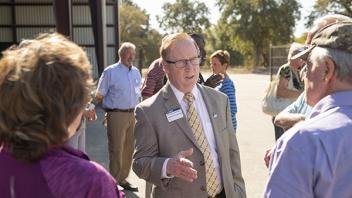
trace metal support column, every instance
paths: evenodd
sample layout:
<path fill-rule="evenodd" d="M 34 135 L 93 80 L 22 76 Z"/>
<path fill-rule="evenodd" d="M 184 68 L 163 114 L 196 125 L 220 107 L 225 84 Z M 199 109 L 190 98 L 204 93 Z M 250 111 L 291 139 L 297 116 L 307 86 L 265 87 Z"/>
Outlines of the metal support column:
<path fill-rule="evenodd" d="M 119 10 L 119 0 L 115 0 L 114 13 L 114 19 L 115 35 L 115 50 L 116 54 L 117 54 L 119 48 L 120 44 L 120 34 L 119 17 L 120 17 Z M 118 55 L 116 55 L 116 63 L 119 59 Z"/>
<path fill-rule="evenodd" d="M 56 28 L 57 32 L 58 32 L 66 36 L 72 40 L 73 40 L 72 20 L 72 1 L 70 0 L 54 0 L 53 3 L 54 15 L 55 13 Z"/>
<path fill-rule="evenodd" d="M 105 0 L 89 0 L 89 4 L 91 12 L 91 19 L 93 27 L 94 39 L 96 56 L 97 60 L 98 68 L 98 72 L 99 76 L 101 75 L 107 62 L 107 58 L 106 52 L 107 54 L 106 35 L 106 18 L 105 14 L 106 12 L 106 7 Z"/>

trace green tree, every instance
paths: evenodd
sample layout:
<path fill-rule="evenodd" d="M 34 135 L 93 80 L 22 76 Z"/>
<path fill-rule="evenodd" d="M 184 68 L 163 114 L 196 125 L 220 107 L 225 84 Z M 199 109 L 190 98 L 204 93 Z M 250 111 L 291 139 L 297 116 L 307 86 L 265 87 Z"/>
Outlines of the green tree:
<path fill-rule="evenodd" d="M 144 42 L 143 54 L 145 52 L 144 67 L 148 67 L 154 60 L 160 57 L 159 49 L 161 44 L 162 36 L 157 30 L 153 29 L 150 29 L 146 34 L 146 36 Z"/>
<path fill-rule="evenodd" d="M 144 9 L 142 9 L 130 0 L 123 0 L 120 6 L 120 15 L 119 19 L 120 29 L 120 34 L 121 42 L 131 42 L 135 44 L 137 48 L 136 50 L 137 54 L 137 66 L 141 68 L 149 66 L 152 61 L 159 56 L 159 51 L 158 51 L 162 37 L 162 35 L 158 31 L 149 28 L 149 16 Z"/>
<path fill-rule="evenodd" d="M 236 48 L 232 43 L 239 43 L 236 41 L 231 41 L 236 37 L 233 37 L 231 31 L 226 29 L 230 26 L 225 26 L 219 23 L 219 24 L 211 26 L 211 27 L 206 30 L 206 49 L 209 53 L 209 55 L 217 50 L 227 50 L 230 54 L 230 62 L 231 66 L 240 65 L 244 64 L 243 63 L 243 54 L 245 54 L 245 52 L 239 52 Z"/>
<path fill-rule="evenodd" d="M 312 13 L 308 16 L 308 20 L 307 27 L 311 27 L 315 19 L 319 18 L 321 16 L 328 14 L 340 14 L 352 17 L 352 1 L 350 0 L 317 0 L 314 5 Z"/>
<path fill-rule="evenodd" d="M 270 43 L 274 45 L 281 44 L 285 44 L 293 40 L 293 32 L 295 25 L 295 21 L 300 18 L 300 12 L 299 10 L 300 6 L 296 0 L 250 0 L 252 1 L 244 0 L 218 0 L 217 3 L 223 11 L 221 17 L 220 22 L 224 26 L 228 26 L 226 29 L 232 33 L 231 45 L 238 49 L 241 53 L 243 52 L 246 57 L 246 62 L 252 62 L 248 60 L 253 60 L 253 64 L 256 66 L 263 64 L 268 65 L 268 50 Z M 248 49 L 240 49 L 243 47 Z M 235 40 L 238 43 L 234 43 Z"/>
<path fill-rule="evenodd" d="M 189 0 L 176 0 L 176 3 L 165 3 L 162 7 L 164 11 L 163 15 L 158 15 L 157 20 L 159 23 L 161 28 L 163 28 L 166 32 L 170 33 L 177 32 L 195 32 L 200 33 L 211 25 L 207 16 L 209 14 L 209 10 L 205 4 L 196 0 L 192 2 Z"/>

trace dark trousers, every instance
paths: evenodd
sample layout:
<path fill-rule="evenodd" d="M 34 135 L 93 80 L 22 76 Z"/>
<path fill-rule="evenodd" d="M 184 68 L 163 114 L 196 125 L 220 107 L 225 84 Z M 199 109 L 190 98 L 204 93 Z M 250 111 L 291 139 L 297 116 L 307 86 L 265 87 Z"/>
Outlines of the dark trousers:
<path fill-rule="evenodd" d="M 284 129 L 275 125 L 274 123 L 275 117 L 273 117 L 272 120 L 273 126 L 274 124 L 275 136 L 275 140 L 278 140 L 284 132 Z"/>
<path fill-rule="evenodd" d="M 213 198 L 226 198 L 226 196 L 224 188 L 223 188 L 221 192 L 217 195 Z M 213 197 L 208 197 L 211 198 Z"/>

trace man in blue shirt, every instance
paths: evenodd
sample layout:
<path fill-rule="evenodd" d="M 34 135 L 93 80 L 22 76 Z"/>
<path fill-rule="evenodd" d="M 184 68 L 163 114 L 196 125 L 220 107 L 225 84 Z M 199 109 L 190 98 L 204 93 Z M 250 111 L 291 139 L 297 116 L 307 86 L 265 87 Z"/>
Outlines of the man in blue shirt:
<path fill-rule="evenodd" d="M 124 189 L 132 191 L 138 191 L 138 187 L 133 187 L 126 179 L 130 171 L 132 161 L 132 157 L 134 149 L 134 133 L 133 135 L 135 121 L 134 114 L 134 108 L 139 103 L 141 95 L 140 91 L 141 83 L 141 75 L 138 69 L 132 65 L 135 58 L 135 45 L 127 42 L 122 44 L 118 52 L 120 60 L 118 63 L 109 66 L 105 69 L 100 78 L 97 89 L 96 98 L 98 102 L 101 102 L 102 106 L 107 112 L 107 129 L 109 152 L 110 165 L 109 165 L 111 174 L 120 184 Z"/>
<path fill-rule="evenodd" d="M 309 48 L 295 57 L 305 59 L 307 63 L 307 75 L 305 83 L 306 99 L 309 105 L 314 106 L 308 119 L 300 124 L 296 125 L 284 134 L 278 141 L 275 147 L 270 164 L 270 169 L 269 180 L 265 188 L 264 197 L 352 197 L 352 154 L 351 150 L 352 138 L 352 77 L 352 20 L 348 20 L 331 24 L 323 28 L 316 33 L 313 38 Z"/>

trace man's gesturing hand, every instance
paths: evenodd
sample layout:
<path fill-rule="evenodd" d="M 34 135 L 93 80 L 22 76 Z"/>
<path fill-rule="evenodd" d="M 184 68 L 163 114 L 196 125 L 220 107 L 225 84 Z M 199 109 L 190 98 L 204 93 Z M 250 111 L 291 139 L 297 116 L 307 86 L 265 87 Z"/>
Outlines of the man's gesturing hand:
<path fill-rule="evenodd" d="M 177 157 L 169 159 L 166 170 L 167 174 L 168 175 L 178 177 L 187 181 L 192 182 L 197 178 L 197 171 L 193 168 L 193 164 L 190 160 L 185 159 L 193 154 L 193 150 L 191 147 L 190 149 L 182 151 L 178 153 Z"/>

